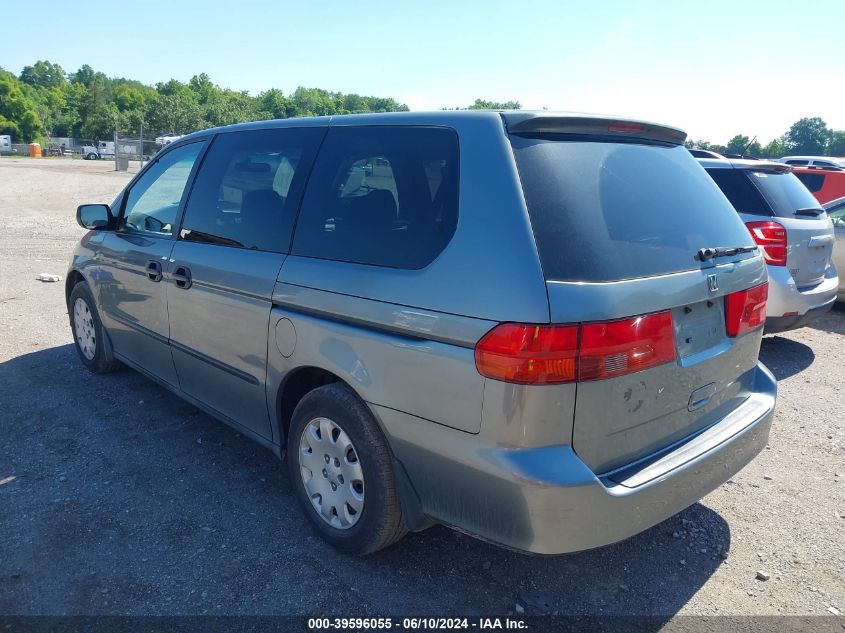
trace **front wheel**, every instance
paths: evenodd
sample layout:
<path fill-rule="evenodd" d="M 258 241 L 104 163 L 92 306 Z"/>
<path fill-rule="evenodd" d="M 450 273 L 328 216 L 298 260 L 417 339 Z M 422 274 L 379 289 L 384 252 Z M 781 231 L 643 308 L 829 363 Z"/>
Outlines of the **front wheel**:
<path fill-rule="evenodd" d="M 94 153 L 89 153 L 88 155 L 87 153 L 86 159 L 91 160 L 96 160 L 98 157 L 98 155 Z"/>
<path fill-rule="evenodd" d="M 360 555 L 368 554 L 388 546 L 402 537 L 407 531 L 401 512 L 391 453 L 386 441 L 367 406 L 343 383 L 334 383 L 317 388 L 304 396 L 294 411 L 287 441 L 288 466 L 292 484 L 310 522 L 325 540 L 343 552 Z"/>
<path fill-rule="evenodd" d="M 113 357 L 110 345 L 101 322 L 91 293 L 86 282 L 81 281 L 76 284 L 71 292 L 68 304 L 70 321 L 76 350 L 83 365 L 93 373 L 107 373 L 118 369 L 123 365 Z"/>

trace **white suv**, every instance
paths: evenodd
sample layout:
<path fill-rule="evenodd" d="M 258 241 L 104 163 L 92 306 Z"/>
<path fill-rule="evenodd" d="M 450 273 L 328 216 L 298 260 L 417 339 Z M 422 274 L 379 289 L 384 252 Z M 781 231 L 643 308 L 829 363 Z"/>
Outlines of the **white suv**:
<path fill-rule="evenodd" d="M 845 169 L 845 161 L 829 157 L 809 156 L 787 156 L 776 160 L 787 165 L 804 167 L 809 166 L 830 168 L 839 169 Z"/>

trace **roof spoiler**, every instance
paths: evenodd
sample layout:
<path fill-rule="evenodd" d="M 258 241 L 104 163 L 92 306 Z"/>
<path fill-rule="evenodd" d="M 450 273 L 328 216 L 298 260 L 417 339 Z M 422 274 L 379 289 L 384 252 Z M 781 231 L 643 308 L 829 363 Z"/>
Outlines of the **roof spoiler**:
<path fill-rule="evenodd" d="M 541 113 L 516 111 L 500 113 L 510 134 L 519 135 L 563 134 L 597 136 L 681 145 L 686 138 L 686 133 L 680 129 L 643 121 L 616 118 L 602 115 Z"/>
<path fill-rule="evenodd" d="M 740 166 L 734 165 L 736 168 L 742 169 L 766 173 L 777 174 L 788 173 L 793 171 L 793 167 L 791 165 L 770 161 L 760 161 L 753 164 L 745 164 Z"/>

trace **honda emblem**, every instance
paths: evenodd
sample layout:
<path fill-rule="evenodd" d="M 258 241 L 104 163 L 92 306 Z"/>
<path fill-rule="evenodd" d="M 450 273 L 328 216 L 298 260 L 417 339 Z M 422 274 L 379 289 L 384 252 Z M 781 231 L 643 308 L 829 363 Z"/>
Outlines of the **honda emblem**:
<path fill-rule="evenodd" d="M 708 288 L 711 293 L 717 292 L 718 288 L 718 282 L 717 275 L 713 274 L 707 276 Z"/>

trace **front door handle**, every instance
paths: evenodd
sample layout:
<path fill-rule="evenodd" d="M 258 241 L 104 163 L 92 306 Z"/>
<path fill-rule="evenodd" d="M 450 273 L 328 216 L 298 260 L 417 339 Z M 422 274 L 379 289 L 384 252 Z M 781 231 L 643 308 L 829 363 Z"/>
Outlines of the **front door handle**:
<path fill-rule="evenodd" d="M 191 273 L 189 268 L 185 266 L 176 266 L 171 276 L 174 280 L 177 287 L 184 289 L 188 289 L 192 284 Z"/>
<path fill-rule="evenodd" d="M 146 269 L 146 273 L 149 279 L 154 282 L 159 282 L 162 278 L 162 267 L 160 262 L 154 260 L 150 260 L 147 264 Z"/>

